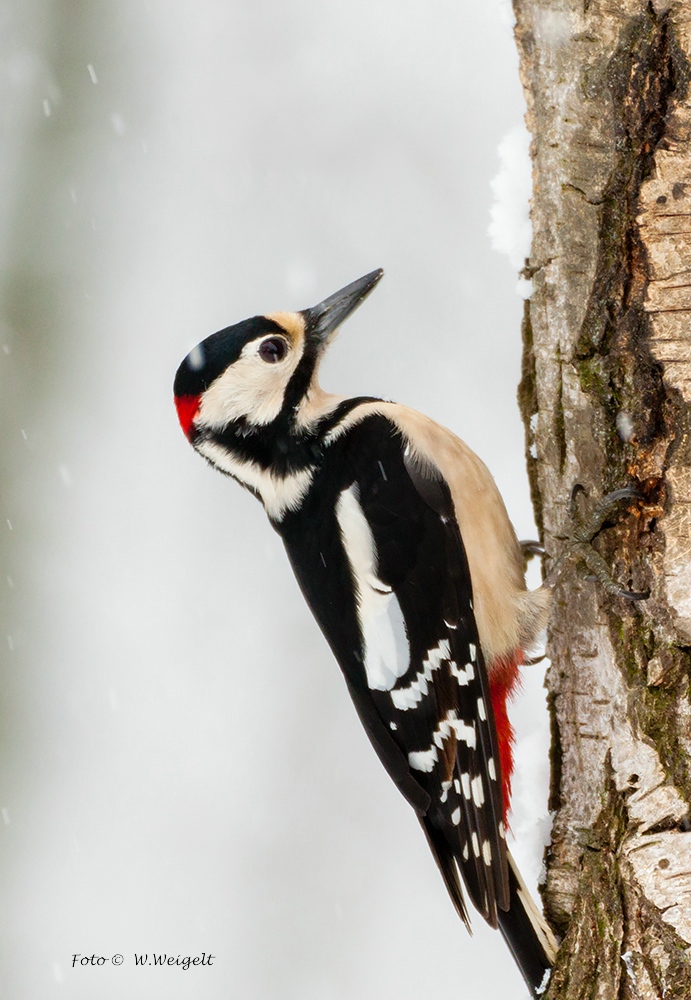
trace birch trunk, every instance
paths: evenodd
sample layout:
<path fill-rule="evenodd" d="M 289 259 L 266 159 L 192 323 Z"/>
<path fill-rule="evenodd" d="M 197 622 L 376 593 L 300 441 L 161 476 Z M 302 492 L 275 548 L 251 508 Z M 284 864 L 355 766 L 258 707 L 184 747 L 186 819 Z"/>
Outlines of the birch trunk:
<path fill-rule="evenodd" d="M 519 395 L 525 424 L 533 501 L 551 567 L 565 553 L 574 529 L 569 500 L 575 484 L 583 485 L 581 519 L 611 490 L 633 483 L 644 497 L 604 526 L 594 543 L 618 582 L 631 591 L 651 590 L 649 601 L 633 602 L 606 592 L 571 560 L 562 563 L 550 630 L 548 686 L 553 728 L 553 842 L 548 854 L 544 900 L 547 914 L 564 939 L 546 998 L 636 1000 L 691 998 L 691 834 L 687 816 L 691 792 L 689 676 L 691 665 L 691 444 L 688 437 L 691 396 L 691 4 L 618 0 L 513 0 L 534 167 L 533 244 L 527 270 L 534 288 L 524 316 L 524 373 Z"/>

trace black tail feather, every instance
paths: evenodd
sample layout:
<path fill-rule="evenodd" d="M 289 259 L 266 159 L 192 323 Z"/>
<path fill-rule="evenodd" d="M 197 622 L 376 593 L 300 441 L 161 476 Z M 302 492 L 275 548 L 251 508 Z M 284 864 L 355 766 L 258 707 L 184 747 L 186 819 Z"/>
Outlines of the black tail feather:
<path fill-rule="evenodd" d="M 508 911 L 499 911 L 499 928 L 533 996 L 540 996 L 546 988 L 549 978 L 549 973 L 554 963 L 558 946 L 553 934 L 529 893 L 509 852 L 508 857 L 509 865 L 510 907 Z"/>
<path fill-rule="evenodd" d="M 419 818 L 434 857 L 456 910 L 469 932 L 472 933 L 471 926 L 458 869 L 453 854 L 443 835 L 428 821 L 427 817 L 421 816 Z M 473 899 L 473 890 L 479 893 L 479 887 L 466 885 Z"/>
<path fill-rule="evenodd" d="M 558 948 L 558 943 L 526 887 L 511 854 L 507 849 L 509 892 L 509 910 L 494 909 L 498 919 L 498 926 L 533 997 L 540 997 L 546 988 Z M 463 868 L 463 879 L 460 867 L 443 834 L 425 816 L 419 818 L 456 910 L 470 932 L 471 928 L 464 897 L 463 883 L 477 909 L 481 910 L 482 901 L 479 897 L 480 887 L 472 878 L 473 868 Z"/>

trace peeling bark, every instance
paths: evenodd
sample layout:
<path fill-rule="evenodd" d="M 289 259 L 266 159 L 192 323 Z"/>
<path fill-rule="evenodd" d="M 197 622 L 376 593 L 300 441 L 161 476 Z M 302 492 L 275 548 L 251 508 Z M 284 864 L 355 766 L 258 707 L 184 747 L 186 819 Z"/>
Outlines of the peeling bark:
<path fill-rule="evenodd" d="M 546 996 L 548 1000 L 681 998 L 691 996 L 691 837 L 688 817 L 691 792 L 689 678 L 691 671 L 691 253 L 691 7 L 682 3 L 591 0 L 513 0 L 534 167 L 533 244 L 526 271 L 534 283 L 524 320 L 524 365 L 519 397 L 525 426 L 532 495 L 550 569 L 560 566 L 549 638 L 550 669 L 548 678 L 553 734 L 552 807 L 555 813 L 544 898 L 547 915 L 565 939 Z M 576 521 L 586 521 L 600 498 L 623 485 L 634 485 L 642 497 L 604 527 L 593 544 L 625 589 L 651 592 L 648 601 L 633 602 L 607 592 L 568 556 L 574 531 L 572 489 L 576 483 L 585 488 Z"/>

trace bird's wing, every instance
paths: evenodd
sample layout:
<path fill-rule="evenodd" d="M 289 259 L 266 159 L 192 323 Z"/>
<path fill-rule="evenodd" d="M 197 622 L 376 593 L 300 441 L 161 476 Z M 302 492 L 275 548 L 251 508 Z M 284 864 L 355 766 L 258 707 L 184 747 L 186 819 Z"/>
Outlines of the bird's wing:
<path fill-rule="evenodd" d="M 329 448 L 322 475 L 332 491 L 328 508 L 310 509 L 309 497 L 300 514 L 311 518 L 310 551 L 291 543 L 290 523 L 281 531 L 300 584 L 342 668 L 357 709 L 375 749 L 399 787 L 416 808 L 450 892 L 462 917 L 467 920 L 458 874 L 459 869 L 476 908 L 496 927 L 498 909 L 508 908 L 508 876 L 502 824 L 501 777 L 488 682 L 472 608 L 472 585 L 448 485 L 435 467 L 418 462 L 398 429 L 383 415 L 372 415 L 355 424 Z"/>

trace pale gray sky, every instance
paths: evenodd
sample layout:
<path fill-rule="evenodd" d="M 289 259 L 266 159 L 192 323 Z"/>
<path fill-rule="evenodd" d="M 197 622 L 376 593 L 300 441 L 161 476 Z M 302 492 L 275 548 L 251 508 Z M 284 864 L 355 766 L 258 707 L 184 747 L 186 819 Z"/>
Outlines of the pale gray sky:
<path fill-rule="evenodd" d="M 462 0 L 333 2 L 119 0 L 118 4 L 27 1 L 0 5 L 2 327 L 0 331 L 0 399 L 4 432 L 0 526 L 3 703 L 0 766 L 0 866 L 3 904 L 0 996 L 14 999 L 410 1000 L 445 996 L 468 1000 L 524 1000 L 523 985 L 501 941 L 476 919 L 471 940 L 455 916 L 414 815 L 388 779 L 360 728 L 339 671 L 299 595 L 280 544 L 255 500 L 207 468 L 189 448 L 178 428 L 171 400 L 172 377 L 182 356 L 204 335 L 258 312 L 307 307 L 374 267 L 385 267 L 386 279 L 342 332 L 322 372 L 325 387 L 336 392 L 385 395 L 425 411 L 463 436 L 495 472 L 520 537 L 533 533 L 515 392 L 520 370 L 520 317 L 516 267 L 492 248 L 487 230 L 501 139 L 521 125 L 523 108 L 507 3 Z M 519 709 L 530 771 L 540 755 L 538 671 L 527 679 L 533 700 Z M 212 968 L 135 968 L 133 953 L 216 956 Z M 71 968 L 72 954 L 124 955 L 123 966 Z M 515 829 L 533 826 L 539 804 L 516 816 Z"/>

